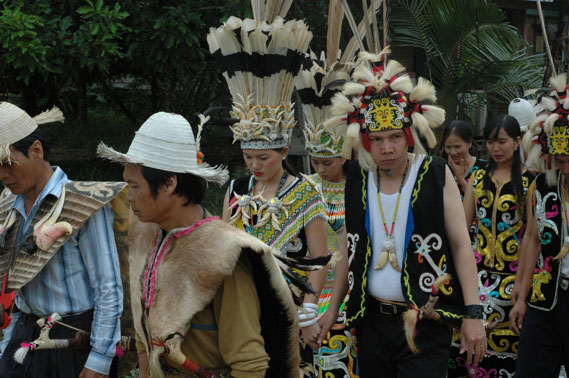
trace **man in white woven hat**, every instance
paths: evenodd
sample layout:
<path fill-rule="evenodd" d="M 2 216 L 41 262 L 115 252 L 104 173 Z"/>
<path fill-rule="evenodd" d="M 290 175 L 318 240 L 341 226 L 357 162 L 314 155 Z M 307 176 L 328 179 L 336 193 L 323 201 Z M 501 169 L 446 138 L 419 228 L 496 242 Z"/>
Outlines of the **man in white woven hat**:
<path fill-rule="evenodd" d="M 187 376 L 188 372 L 201 376 L 220 374 L 235 377 L 293 376 L 298 371 L 298 327 L 294 302 L 269 247 L 255 238 L 211 216 L 200 204 L 205 195 L 201 180 L 223 184 L 228 178 L 228 171 L 222 167 L 212 167 L 202 161 L 199 145 L 201 130 L 207 119 L 202 116 L 196 143 L 190 124 L 180 115 L 161 112 L 151 116 L 138 130 L 126 155 L 101 144 L 98 149 L 99 156 L 124 164 L 123 176 L 129 185 L 128 200 L 135 216 L 131 216 L 129 235 L 129 257 L 132 307 L 139 357 L 140 377 Z"/>
<path fill-rule="evenodd" d="M 12 313 L 12 325 L 5 334 L 7 343 L 0 361 L 0 377 L 108 377 L 119 336 L 123 297 L 118 258 L 113 233 L 113 212 L 108 202 L 124 188 L 124 183 L 87 183 L 70 181 L 62 170 L 49 164 L 50 144 L 37 124 L 63 120 L 63 114 L 56 108 L 32 118 L 24 111 L 13 104 L 2 102 L 0 106 L 0 179 L 6 188 L 0 197 L 0 271 L 7 290 L 17 293 L 14 306 L 2 299 L 6 319 Z M 54 347 L 52 340 L 36 341 L 41 330 L 36 323 L 37 319 L 51 315 L 52 321 L 61 318 L 61 322 L 90 334 L 90 347 L 83 349 L 41 350 Z M 50 331 L 50 339 L 69 339 L 75 337 L 76 331 L 57 324 Z M 19 364 L 14 358 L 16 350 L 23 353 Z"/>

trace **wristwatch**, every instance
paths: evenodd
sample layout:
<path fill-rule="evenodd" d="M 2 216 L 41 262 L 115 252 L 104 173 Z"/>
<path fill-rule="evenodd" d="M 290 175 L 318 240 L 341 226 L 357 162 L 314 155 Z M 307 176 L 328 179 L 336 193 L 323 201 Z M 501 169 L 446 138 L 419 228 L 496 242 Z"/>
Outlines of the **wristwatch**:
<path fill-rule="evenodd" d="M 479 320 L 483 319 L 483 306 L 481 305 L 468 305 L 466 306 L 465 307 L 465 318 L 468 319 L 474 319 Z"/>

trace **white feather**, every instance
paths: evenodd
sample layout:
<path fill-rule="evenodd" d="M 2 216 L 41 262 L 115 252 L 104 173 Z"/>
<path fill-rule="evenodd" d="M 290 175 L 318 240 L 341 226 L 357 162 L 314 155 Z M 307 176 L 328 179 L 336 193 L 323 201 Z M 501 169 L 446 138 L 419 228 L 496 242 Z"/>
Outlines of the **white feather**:
<path fill-rule="evenodd" d="M 353 79 L 361 81 L 366 81 L 368 85 L 374 85 L 374 87 L 376 83 L 376 79 L 374 74 L 370 68 L 365 64 L 361 64 L 357 66 L 352 75 Z"/>
<path fill-rule="evenodd" d="M 352 152 L 352 148 L 359 144 L 360 132 L 360 125 L 356 123 L 351 123 L 348 128 L 346 134 L 344 138 L 342 153 L 342 157 L 347 159 L 351 159 Z"/>
<path fill-rule="evenodd" d="M 549 111 L 553 111 L 555 109 L 556 105 L 556 101 L 553 99 L 549 97 L 542 97 L 540 103 L 543 108 Z"/>
<path fill-rule="evenodd" d="M 395 60 L 390 60 L 387 64 L 385 68 L 384 72 L 382 76 L 382 79 L 387 80 L 389 80 L 394 76 L 405 71 L 405 67 L 402 64 Z"/>
<path fill-rule="evenodd" d="M 563 73 L 556 76 L 551 77 L 550 79 L 550 83 L 553 88 L 557 91 L 560 92 L 564 91 L 566 85 L 567 75 L 566 73 Z"/>
<path fill-rule="evenodd" d="M 25 358 L 30 348 L 28 347 L 20 347 L 14 354 L 14 360 L 19 364 L 23 364 Z"/>
<path fill-rule="evenodd" d="M 431 105 L 422 105 L 421 107 L 423 111 L 423 116 L 428 120 L 430 127 L 438 127 L 444 122 L 445 118 L 445 110 L 439 107 Z"/>
<path fill-rule="evenodd" d="M 416 86 L 411 92 L 409 97 L 411 101 L 416 102 L 421 102 L 427 100 L 431 101 L 432 103 L 436 103 L 436 91 L 432 83 L 422 77 L 420 77 Z"/>
<path fill-rule="evenodd" d="M 549 115 L 545 121 L 544 124 L 544 131 L 548 134 L 552 132 L 553 130 L 554 123 L 560 118 L 559 114 L 554 113 L 550 115 Z"/>
<path fill-rule="evenodd" d="M 412 82 L 410 78 L 407 74 L 405 74 L 396 78 L 390 85 L 391 89 L 395 91 L 401 91 L 405 93 L 409 93 L 412 90 L 413 86 Z"/>
<path fill-rule="evenodd" d="M 342 93 L 346 96 L 353 96 L 358 95 L 364 92 L 365 90 L 365 86 L 361 84 L 352 82 L 350 83 L 346 83 L 344 86 Z"/>
<path fill-rule="evenodd" d="M 429 121 L 421 114 L 417 112 L 413 112 L 411 116 L 414 125 L 425 138 L 429 147 L 432 148 L 436 145 L 436 139 L 434 134 L 429 126 Z"/>
<path fill-rule="evenodd" d="M 340 93 L 336 93 L 332 98 L 331 103 L 332 101 L 332 110 L 331 112 L 333 116 L 345 116 L 345 114 L 350 113 L 354 111 L 354 107 L 350 101 L 347 97 Z"/>

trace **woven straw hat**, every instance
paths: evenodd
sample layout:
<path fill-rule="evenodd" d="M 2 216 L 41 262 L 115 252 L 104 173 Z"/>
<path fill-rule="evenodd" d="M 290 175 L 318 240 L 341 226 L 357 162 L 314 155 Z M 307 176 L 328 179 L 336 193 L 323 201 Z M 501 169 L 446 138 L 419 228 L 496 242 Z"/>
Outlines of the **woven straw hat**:
<path fill-rule="evenodd" d="M 41 124 L 56 122 L 60 122 L 64 120 L 63 115 L 59 109 L 55 107 L 32 118 L 26 112 L 15 105 L 7 102 L 0 102 L 0 164 L 10 164 L 11 162 L 9 146 L 17 142 L 31 134 Z"/>
<path fill-rule="evenodd" d="M 215 182 L 221 185 L 227 181 L 229 177 L 228 171 L 222 166 L 211 167 L 206 163 L 198 162 L 199 142 L 202 127 L 209 118 L 200 116 L 201 121 L 196 144 L 190 123 L 181 115 L 171 113 L 159 112 L 149 117 L 136 133 L 127 153 L 125 154 L 119 152 L 101 142 L 96 150 L 100 157 L 123 164 L 128 163 L 140 164 L 144 166 L 169 172 L 193 174 L 211 182 Z"/>
<path fill-rule="evenodd" d="M 524 99 L 520 98 L 515 98 L 517 99 L 512 100 L 508 108 L 508 114 L 516 118 L 520 125 L 521 129 L 525 132 L 529 126 L 535 119 L 537 115 L 535 110 L 531 103 Z"/>

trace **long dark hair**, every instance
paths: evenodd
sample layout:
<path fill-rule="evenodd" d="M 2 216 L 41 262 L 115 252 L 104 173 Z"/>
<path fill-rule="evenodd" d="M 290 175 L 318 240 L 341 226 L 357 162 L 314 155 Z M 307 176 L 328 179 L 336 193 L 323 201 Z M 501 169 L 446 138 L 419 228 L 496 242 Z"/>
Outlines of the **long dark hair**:
<path fill-rule="evenodd" d="M 448 124 L 444 131 L 442 141 L 442 155 L 445 159 L 449 158 L 445 150 L 445 144 L 448 137 L 452 135 L 456 135 L 468 144 L 473 142 L 473 132 L 471 124 L 465 121 L 461 120 L 454 120 Z M 473 147 L 471 146 L 468 152 L 473 156 Z"/>
<path fill-rule="evenodd" d="M 286 171 L 291 175 L 299 178 L 299 174 L 295 167 L 293 166 L 289 160 L 288 155 L 287 156 L 282 162 L 282 165 L 285 171 Z M 276 151 L 281 153 L 284 148 L 283 146 L 282 148 L 274 149 Z M 289 148 L 289 153 L 290 151 L 290 146 Z"/>
<path fill-rule="evenodd" d="M 496 140 L 501 129 L 505 130 L 507 134 L 515 140 L 521 136 L 520 126 L 516 118 L 508 115 L 500 115 L 493 118 L 489 121 L 484 129 L 484 137 L 485 141 L 490 140 Z M 513 185 L 514 193 L 518 206 L 523 206 L 523 199 L 522 168 L 521 154 L 518 147 L 514 153 L 511 169 L 511 180 Z M 484 177 L 483 182 L 483 188 L 488 191 L 491 187 L 491 177 L 493 173 L 497 168 L 497 164 L 489 153 L 489 157 L 487 167 L 487 173 Z"/>

